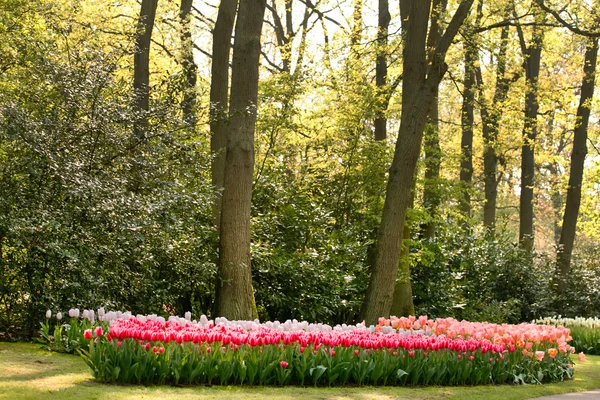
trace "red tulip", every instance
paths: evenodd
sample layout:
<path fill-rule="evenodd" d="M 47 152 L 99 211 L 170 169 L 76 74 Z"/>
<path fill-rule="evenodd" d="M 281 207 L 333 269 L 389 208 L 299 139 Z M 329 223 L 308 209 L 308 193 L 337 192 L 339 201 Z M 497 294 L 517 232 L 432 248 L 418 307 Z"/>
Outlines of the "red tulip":
<path fill-rule="evenodd" d="M 86 329 L 84 332 L 84 338 L 87 340 L 91 340 L 93 335 L 92 334 L 92 330 L 90 329 Z"/>

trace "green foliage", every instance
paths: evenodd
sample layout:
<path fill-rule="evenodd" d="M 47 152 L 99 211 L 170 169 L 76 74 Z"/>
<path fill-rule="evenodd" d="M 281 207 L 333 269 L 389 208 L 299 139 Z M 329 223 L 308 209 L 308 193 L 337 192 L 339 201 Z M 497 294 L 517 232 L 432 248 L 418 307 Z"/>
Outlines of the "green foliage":
<path fill-rule="evenodd" d="M 501 232 L 497 232 L 493 239 L 481 232 L 464 231 L 427 241 L 414 242 L 411 251 L 411 277 L 417 313 L 432 317 L 449 315 L 474 321 L 505 322 L 514 323 L 532 319 L 540 311 L 535 305 L 540 295 L 548 291 L 548 265 L 537 265 L 528 254 Z"/>
<path fill-rule="evenodd" d="M 0 156 L 2 160 L 0 211 L 0 332 L 12 338 L 32 336 L 36 323 L 48 308 L 89 308 L 104 304 L 139 312 L 206 310 L 210 307 L 215 265 L 215 233 L 209 221 L 211 191 L 207 176 L 209 160 L 205 150 L 207 144 L 194 131 L 181 125 L 178 106 L 168 98 L 155 97 L 150 114 L 153 126 L 141 142 L 132 136 L 132 125 L 136 118 L 129 106 L 132 102 L 129 83 L 119 77 L 117 66 L 128 50 L 119 48 L 107 52 L 103 45 L 85 37 L 69 36 L 60 19 L 61 9 L 57 6 L 51 13 L 43 8 L 39 17 L 48 23 L 49 34 L 28 43 L 20 43 L 27 51 L 7 72 L 0 95 Z M 19 85 L 7 85 L 11 78 Z"/>

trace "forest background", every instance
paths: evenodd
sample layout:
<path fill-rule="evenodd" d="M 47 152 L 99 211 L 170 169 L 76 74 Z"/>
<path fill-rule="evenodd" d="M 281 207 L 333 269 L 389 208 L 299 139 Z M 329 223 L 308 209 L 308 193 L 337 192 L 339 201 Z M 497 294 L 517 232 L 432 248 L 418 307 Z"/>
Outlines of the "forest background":
<path fill-rule="evenodd" d="M 6 339 L 32 337 L 46 309 L 109 307 L 139 313 L 232 315 L 226 303 L 239 301 L 235 294 L 224 294 L 223 240 L 222 213 L 236 208 L 225 201 L 224 181 L 238 177 L 225 154 L 228 128 L 252 119 L 252 179 L 244 184 L 252 198 L 248 222 L 250 248 L 233 246 L 251 258 L 250 311 L 262 320 L 295 319 L 331 323 L 349 323 L 374 319 L 373 304 L 388 303 L 381 315 L 413 313 L 498 322 L 517 322 L 548 315 L 591 316 L 600 315 L 600 149 L 594 75 L 600 33 L 596 1 L 523 0 L 467 1 L 267 0 L 237 1 L 189 1 L 0 0 L 0 335 Z M 381 246 L 385 204 L 393 156 L 403 148 L 401 120 L 410 121 L 415 92 L 439 72 L 441 82 L 433 87 L 411 186 L 402 188 L 403 201 L 410 199 L 392 279 L 383 288 L 373 274 L 387 250 Z M 262 7 L 265 15 L 254 28 L 262 30 L 257 100 L 241 117 L 227 108 L 229 86 L 252 81 L 251 73 L 234 82 L 245 35 L 232 26 L 236 12 L 248 16 Z M 446 35 L 462 9 L 465 15 L 453 37 Z M 440 45 L 450 39 L 439 65 Z M 231 109 L 241 91 L 231 90 Z"/>

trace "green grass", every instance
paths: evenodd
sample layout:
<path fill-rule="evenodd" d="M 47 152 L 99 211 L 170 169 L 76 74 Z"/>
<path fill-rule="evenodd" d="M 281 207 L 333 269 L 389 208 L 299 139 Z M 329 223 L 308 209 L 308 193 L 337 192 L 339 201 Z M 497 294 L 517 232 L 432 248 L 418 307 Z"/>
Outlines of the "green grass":
<path fill-rule="evenodd" d="M 417 388 L 395 387 L 307 388 L 291 387 L 280 388 L 266 387 L 172 387 L 158 386 L 154 387 L 109 385 L 94 382 L 84 362 L 76 356 L 46 352 L 34 344 L 16 343 L 0 343 L 0 399 L 58 399 L 63 400 L 78 399 L 222 399 L 235 398 L 251 400 L 288 399 L 292 400 L 305 399 L 362 399 L 366 400 L 401 399 L 421 400 L 428 399 L 483 399 L 489 400 L 522 399 L 533 398 L 546 395 L 588 390 L 600 388 L 600 356 L 588 356 L 587 363 L 577 363 L 575 379 L 568 382 L 538 386 L 518 386 L 432 387 Z"/>

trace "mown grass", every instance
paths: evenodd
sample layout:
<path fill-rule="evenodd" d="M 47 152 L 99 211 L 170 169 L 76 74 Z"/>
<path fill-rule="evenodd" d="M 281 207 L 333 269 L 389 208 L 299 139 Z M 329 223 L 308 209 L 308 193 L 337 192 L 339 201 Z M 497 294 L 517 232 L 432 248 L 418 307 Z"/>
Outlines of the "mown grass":
<path fill-rule="evenodd" d="M 484 399 L 488 400 L 501 399 L 526 399 L 555 394 L 595 389 L 600 388 L 600 356 L 588 356 L 587 363 L 577 363 L 575 380 L 556 384 L 536 386 L 532 385 L 522 386 L 511 385 L 467 387 L 426 387 L 422 388 L 390 387 L 311 388 L 289 387 L 282 388 L 270 387 L 173 387 L 157 386 L 153 387 L 108 385 L 96 382 L 92 379 L 87 367 L 79 357 L 48 352 L 41 349 L 36 344 L 16 343 L 0 343 L 0 399 L 58 399 L 62 400 L 81 399 L 232 399 L 257 400 L 282 399 L 296 400 L 303 399 L 361 399 L 368 400 L 401 399 L 421 400 L 430 399 Z"/>

